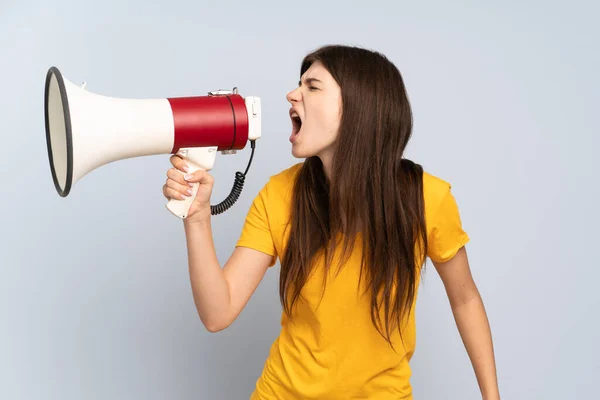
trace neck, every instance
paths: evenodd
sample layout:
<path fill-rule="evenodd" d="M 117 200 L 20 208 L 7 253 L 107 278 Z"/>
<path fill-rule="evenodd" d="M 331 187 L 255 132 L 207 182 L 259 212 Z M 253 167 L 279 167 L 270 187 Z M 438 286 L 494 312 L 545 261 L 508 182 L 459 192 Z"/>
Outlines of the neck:
<path fill-rule="evenodd" d="M 333 159 L 333 155 L 329 152 L 319 155 L 319 159 L 320 158 L 323 165 L 323 169 L 327 180 L 331 181 L 332 165 Z"/>

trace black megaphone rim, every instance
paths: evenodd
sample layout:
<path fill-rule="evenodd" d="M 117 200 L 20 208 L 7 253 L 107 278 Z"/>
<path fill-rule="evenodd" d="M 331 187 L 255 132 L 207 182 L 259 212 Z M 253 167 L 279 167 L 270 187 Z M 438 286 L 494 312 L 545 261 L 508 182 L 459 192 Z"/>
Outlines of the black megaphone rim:
<path fill-rule="evenodd" d="M 69 193 L 71 189 L 73 176 L 73 151 L 72 130 L 69 106 L 65 84 L 62 75 L 57 67 L 53 66 L 47 72 L 45 84 L 45 97 L 44 101 L 45 113 L 45 124 L 47 148 L 48 155 L 53 181 L 58 194 L 62 197 L 66 197 Z M 55 76 L 58 84 L 62 104 L 65 127 L 67 154 L 67 167 L 65 185 L 62 189 L 58 179 L 54 164 L 52 149 L 52 143 L 50 130 L 49 113 L 49 96 L 50 84 L 53 76 Z"/>

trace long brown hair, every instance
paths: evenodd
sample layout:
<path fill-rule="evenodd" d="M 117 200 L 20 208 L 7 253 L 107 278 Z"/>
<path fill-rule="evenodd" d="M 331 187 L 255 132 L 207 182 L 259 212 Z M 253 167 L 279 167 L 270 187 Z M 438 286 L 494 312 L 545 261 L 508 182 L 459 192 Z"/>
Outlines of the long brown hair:
<path fill-rule="evenodd" d="M 342 94 L 342 114 L 333 161 L 330 181 L 326 178 L 320 158 L 316 156 L 306 158 L 299 171 L 295 183 L 292 204 L 289 241 L 281 261 L 280 284 L 280 298 L 285 312 L 289 315 L 294 304 L 298 299 L 312 267 L 311 261 L 319 252 L 324 252 L 327 269 L 338 245 L 337 236 L 341 234 L 343 241 L 342 264 L 351 253 L 357 233 L 362 235 L 362 249 L 361 280 L 364 274 L 371 292 L 371 319 L 378 332 L 391 344 L 391 331 L 394 326 L 400 327 L 402 321 L 412 308 L 416 293 L 415 285 L 427 246 L 422 182 L 423 170 L 421 166 L 402 157 L 412 133 L 412 113 L 402 77 L 397 68 L 383 54 L 362 48 L 338 45 L 323 46 L 306 56 L 301 65 L 300 76 L 316 61 L 320 61 L 340 86 Z M 386 322 L 383 328 L 379 318 L 382 306 Z"/>

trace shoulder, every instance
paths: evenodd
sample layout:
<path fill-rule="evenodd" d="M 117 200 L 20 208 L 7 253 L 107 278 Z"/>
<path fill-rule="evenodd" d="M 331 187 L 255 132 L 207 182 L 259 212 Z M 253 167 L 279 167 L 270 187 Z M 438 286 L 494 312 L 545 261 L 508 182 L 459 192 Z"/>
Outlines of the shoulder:
<path fill-rule="evenodd" d="M 277 173 L 270 176 L 268 184 L 273 185 L 289 186 L 293 186 L 296 177 L 299 172 L 303 166 L 304 162 L 299 162 Z"/>
<path fill-rule="evenodd" d="M 468 235 L 463 228 L 459 208 L 455 198 L 451 190 L 452 186 L 449 182 L 437 176 L 423 172 L 423 190 L 425 206 L 425 216 L 428 240 L 428 257 L 435 262 L 442 262 L 447 261 L 453 257 L 459 249 L 463 246 L 470 240 Z"/>
<path fill-rule="evenodd" d="M 301 162 L 293 165 L 272 175 L 270 175 L 264 189 L 270 192 L 280 192 L 285 193 L 293 190 L 294 185 L 296 178 L 304 163 L 305 162 Z"/>
<path fill-rule="evenodd" d="M 433 224 L 433 219 L 437 217 L 440 210 L 445 208 L 450 202 L 453 202 L 452 189 L 452 184 L 448 181 L 431 173 L 424 171 L 423 174 L 423 194 L 426 218 L 429 225 Z"/>
<path fill-rule="evenodd" d="M 425 202 L 434 203 L 440 203 L 443 199 L 451 189 L 452 185 L 447 181 L 438 176 L 432 174 L 424 170 L 423 175 L 423 193 Z"/>
<path fill-rule="evenodd" d="M 304 161 L 293 165 L 269 176 L 267 181 L 262 188 L 260 194 L 266 201 L 278 203 L 290 201 L 296 178 L 304 163 Z"/>

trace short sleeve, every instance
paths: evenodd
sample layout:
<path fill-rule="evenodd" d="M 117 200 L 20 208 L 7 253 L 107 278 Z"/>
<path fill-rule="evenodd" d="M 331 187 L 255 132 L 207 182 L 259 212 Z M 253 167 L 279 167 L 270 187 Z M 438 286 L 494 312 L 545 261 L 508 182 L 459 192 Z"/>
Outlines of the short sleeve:
<path fill-rule="evenodd" d="M 435 262 L 444 262 L 450 260 L 470 239 L 468 235 L 463 229 L 457 202 L 449 187 L 434 213 L 429 231 L 428 242 L 428 257 Z"/>
<path fill-rule="evenodd" d="M 270 266 L 275 264 L 277 254 L 270 228 L 268 210 L 268 183 L 260 191 L 253 201 L 244 222 L 241 234 L 236 246 L 251 248 L 273 256 Z"/>

